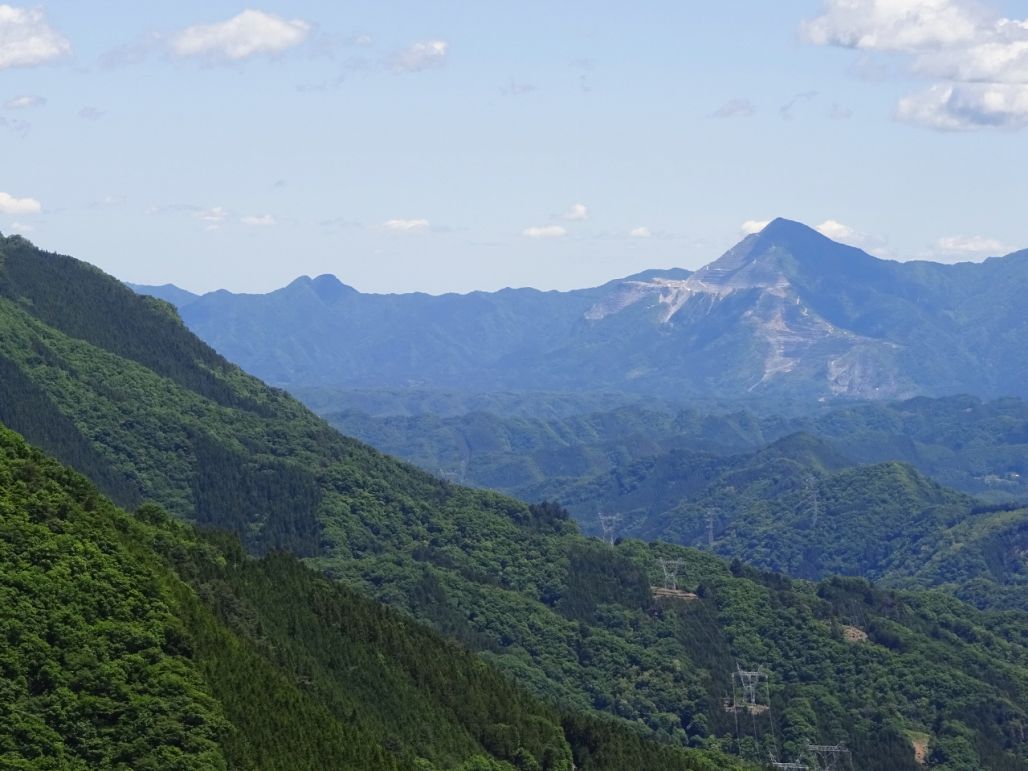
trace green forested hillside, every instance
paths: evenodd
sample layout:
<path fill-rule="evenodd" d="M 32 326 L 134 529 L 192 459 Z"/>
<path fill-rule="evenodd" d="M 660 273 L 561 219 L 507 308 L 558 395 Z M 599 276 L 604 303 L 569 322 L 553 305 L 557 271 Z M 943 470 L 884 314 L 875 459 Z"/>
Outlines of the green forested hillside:
<path fill-rule="evenodd" d="M 4 643 L 0 661 L 0 763 L 4 768 L 261 769 L 462 769 L 482 771 L 522 768 L 570 770 L 573 757 L 578 768 L 615 769 L 604 757 L 633 752 L 646 759 L 647 768 L 714 769 L 701 757 L 642 742 L 632 732 L 547 708 L 471 654 L 404 617 L 324 579 L 284 554 L 251 560 L 230 536 L 202 536 L 148 503 L 133 517 L 114 507 L 85 480 L 28 447 L 14 434 L 0 427 L 0 622 Z"/>
<path fill-rule="evenodd" d="M 566 505 L 587 533 L 601 534 L 598 514 L 619 515 L 617 534 L 713 548 L 718 553 L 799 577 L 816 578 L 833 573 L 860 575 L 906 586 L 942 586 L 984 607 L 1024 607 L 1028 570 L 1022 557 L 1028 517 L 1017 504 L 990 506 L 935 484 L 905 462 L 879 462 L 861 467 L 848 453 L 866 459 L 897 457 L 939 469 L 947 463 L 951 479 L 959 466 L 966 479 L 991 468 L 991 490 L 1019 486 L 1021 461 L 1001 461 L 1001 455 L 1028 460 L 1028 450 L 1019 443 L 1028 414 L 1019 399 L 984 403 L 968 396 L 942 400 L 917 399 L 898 404 L 843 407 L 815 417 L 760 417 L 748 412 L 706 415 L 690 410 L 671 413 L 625 407 L 609 412 L 538 420 L 481 413 L 443 419 L 430 416 L 379 418 L 353 412 L 330 414 L 329 419 L 373 443 L 452 477 L 510 492 L 528 500 L 552 499 Z M 766 440 L 798 424 L 816 432 L 790 434 L 764 445 Z"/>
<path fill-rule="evenodd" d="M 998 503 L 1028 500 L 1028 402 L 1014 398 L 986 401 L 968 396 L 861 404 L 802 404 L 785 402 L 711 403 L 703 407 L 675 408 L 657 404 L 626 404 L 602 410 L 591 395 L 581 395 L 576 411 L 572 396 L 522 395 L 519 401 L 505 395 L 479 395 L 458 400 L 455 396 L 384 392 L 302 392 L 301 397 L 340 431 L 429 470 L 465 477 L 466 482 L 525 497 L 541 482 L 599 475 L 672 450 L 698 450 L 722 455 L 755 451 L 799 430 L 817 436 L 854 463 L 905 462 L 944 485 Z"/>
<path fill-rule="evenodd" d="M 236 531 L 254 553 L 288 549 L 338 583 L 397 607 L 468 646 L 526 690 L 560 709 L 565 736 L 584 736 L 577 750 L 617 768 L 619 750 L 606 750 L 594 740 L 627 727 L 671 744 L 734 752 L 763 762 L 771 751 L 797 755 L 806 741 L 850 743 L 859 769 L 917 769 L 911 737 L 924 735 L 937 768 L 1025 769 L 1027 745 L 1020 731 L 1028 698 L 1024 615 L 983 613 L 942 595 L 884 593 L 862 582 L 809 584 L 760 573 L 693 550 L 628 541 L 613 548 L 580 535 L 564 511 L 553 505 L 530 506 L 500 495 L 453 486 L 342 437 L 284 394 L 265 387 L 219 358 L 190 336 L 168 306 L 138 297 L 88 266 L 37 251 L 20 238 L 4 241 L 0 274 L 0 357 L 20 374 L 19 390 L 5 396 L 4 418 L 63 458 L 77 452 L 100 469 L 96 477 L 112 494 L 154 499 L 180 517 Z M 206 567 L 180 568 L 236 635 L 249 628 L 255 645 L 295 666 L 292 683 L 308 695 L 337 671 L 302 645 L 272 636 L 285 616 L 288 636 L 333 613 L 307 613 L 292 591 L 276 593 L 293 580 L 275 556 L 254 572 L 228 550 L 224 557 L 229 593 L 205 586 Z M 766 665 L 771 709 L 738 721 L 722 706 L 737 666 Z M 660 559 L 680 560 L 679 582 L 693 594 L 653 593 L 663 582 Z M 140 314 L 146 343 L 129 341 L 132 314 Z M 248 684 L 228 670 L 220 681 L 228 694 Z M 386 750 L 408 747 L 409 735 L 395 734 L 380 744 Z M 45 406 L 42 412 L 19 410 L 23 393 Z M 75 288 L 51 301 L 57 279 Z M 371 709 L 363 729 L 378 737 Z M 601 715 L 615 722 L 596 727 L 587 722 Z M 270 618 L 252 620 L 263 602 Z M 316 597 L 338 591 L 321 582 Z M 483 749 L 488 736 L 468 730 Z M 307 631 L 299 639 L 317 639 L 321 632 Z M 230 721 L 229 695 L 221 700 Z"/>
<path fill-rule="evenodd" d="M 862 576 L 891 585 L 945 588 L 983 607 L 1028 609 L 1023 587 L 1028 585 L 1028 569 L 1023 558 L 1028 517 L 1024 509 L 984 506 L 973 498 L 941 487 L 904 463 L 883 463 L 865 466 L 852 466 L 823 441 L 801 433 L 777 441 L 757 453 L 731 456 L 675 450 L 627 465 L 623 469 L 575 483 L 560 480 L 539 486 L 534 495 L 560 499 L 593 534 L 601 532 L 597 513 L 618 514 L 617 534 L 701 546 L 722 555 L 801 578 L 818 579 L 831 574 Z"/>

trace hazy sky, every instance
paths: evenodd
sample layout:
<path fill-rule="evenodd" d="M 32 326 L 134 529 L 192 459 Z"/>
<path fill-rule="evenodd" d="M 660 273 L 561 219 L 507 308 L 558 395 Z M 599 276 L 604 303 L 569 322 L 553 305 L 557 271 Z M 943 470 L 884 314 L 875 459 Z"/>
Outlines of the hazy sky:
<path fill-rule="evenodd" d="M 461 291 L 516 286 L 567 288 L 591 285 L 649 267 L 698 267 L 716 257 L 748 230 L 777 215 L 801 220 L 880 255 L 896 258 L 973 259 L 1028 246 L 1028 2 L 973 2 L 969 0 L 767 0 L 605 2 L 597 0 L 410 0 L 262 2 L 251 6 L 217 0 L 54 0 L 0 6 L 0 232 L 20 232 L 46 248 L 87 259 L 126 281 L 265 292 L 303 274 L 333 273 L 363 291 Z"/>

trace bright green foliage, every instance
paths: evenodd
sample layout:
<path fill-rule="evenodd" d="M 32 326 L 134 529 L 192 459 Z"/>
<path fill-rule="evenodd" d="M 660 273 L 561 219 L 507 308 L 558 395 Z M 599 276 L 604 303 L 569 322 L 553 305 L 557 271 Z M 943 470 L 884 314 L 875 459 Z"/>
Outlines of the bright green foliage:
<path fill-rule="evenodd" d="M 148 503 L 135 519 L 114 507 L 80 476 L 62 468 L 0 427 L 0 594 L 2 605 L 0 764 L 5 768 L 258 769 L 452 769 L 570 771 L 573 752 L 585 755 L 577 767 L 602 771 L 613 767 L 603 759 L 635 754 L 650 768 L 685 771 L 715 768 L 701 757 L 650 743 L 622 727 L 560 717 L 474 655 L 403 616 L 320 577 L 291 557 L 277 554 L 253 561 L 230 536 L 201 536 Z"/>
<path fill-rule="evenodd" d="M 979 768 L 1024 769 L 1028 747 L 1020 731 L 1028 698 L 1024 615 L 987 615 L 943 596 L 885 594 L 863 583 L 816 586 L 767 575 L 688 549 L 627 541 L 612 549 L 583 538 L 559 506 L 528 506 L 501 495 L 451 486 L 337 434 L 300 406 L 198 347 L 167 307 L 138 297 L 92 270 L 39 252 L 15 238 L 2 247 L 18 282 L 0 280 L 0 352 L 78 433 L 114 474 L 180 516 L 234 530 L 256 553 L 288 548 L 331 578 L 403 610 L 466 645 L 529 692 L 569 714 L 565 738 L 583 730 L 582 714 L 613 717 L 604 730 L 570 745 L 585 767 L 614 768 L 635 752 L 627 727 L 672 746 L 731 751 L 764 761 L 773 747 L 795 755 L 804 739 L 850 742 L 859 768 L 898 771 L 917 768 L 906 732 L 925 732 L 956 771 L 969 734 Z M 167 552 L 185 579 L 237 636 L 270 662 L 293 689 L 282 713 L 304 703 L 297 691 L 338 721 L 349 705 L 345 688 L 317 696 L 346 670 L 325 654 L 331 634 L 317 620 L 341 618 L 323 606 L 349 596 L 323 582 L 302 585 L 290 562 L 271 557 L 255 567 L 226 550 L 221 574 L 186 550 L 183 558 Z M 483 724 L 472 728 L 437 668 L 447 655 L 430 657 L 424 672 L 412 665 L 376 673 L 372 682 L 418 684 L 405 703 L 430 698 L 434 710 L 464 727 L 420 753 L 428 763 L 445 762 L 469 742 L 528 770 L 538 764 L 565 760 L 554 740 L 555 713 L 509 695 L 495 702 L 514 709 L 511 718 L 496 719 L 494 701 L 458 679 Z M 722 708 L 737 662 L 768 665 L 773 711 L 739 723 Z M 262 721 L 245 717 L 243 670 L 215 653 L 226 648 L 214 638 L 200 638 L 196 651 L 211 651 L 207 683 L 236 728 Z M 379 692 L 384 708 L 364 699 L 362 731 L 389 750 L 406 741 L 415 747 L 428 738 L 393 727 L 381 737 L 393 702 Z M 63 266 L 59 276 L 81 295 L 58 314 L 33 314 L 34 294 L 47 298 L 50 267 L 35 274 L 35 264 Z M 123 311 L 148 315 L 149 347 L 166 353 L 159 367 L 115 330 Z M 654 598 L 647 587 L 661 582 L 657 556 L 681 559 L 680 583 L 699 597 Z M 656 747 L 652 766 L 641 756 L 637 768 L 731 766 L 728 762 Z M 403 645 L 382 633 L 351 655 L 371 663 L 379 645 L 403 662 Z M 869 635 L 865 641 L 848 641 L 846 626 Z M 355 693 L 367 692 L 369 681 L 348 680 Z M 278 693 L 270 675 L 259 688 Z M 224 748 L 243 758 L 242 743 Z M 282 730 L 290 738 L 306 721 Z M 37 419 L 21 413 L 27 431 Z"/>
<path fill-rule="evenodd" d="M 229 725 L 189 654 L 183 630 L 171 607 L 159 561 L 143 559 L 126 516 L 116 511 L 82 478 L 56 467 L 0 428 L 0 706 L 0 765 L 6 768 L 104 768 L 163 769 L 226 768 L 226 760 L 219 744 Z"/>

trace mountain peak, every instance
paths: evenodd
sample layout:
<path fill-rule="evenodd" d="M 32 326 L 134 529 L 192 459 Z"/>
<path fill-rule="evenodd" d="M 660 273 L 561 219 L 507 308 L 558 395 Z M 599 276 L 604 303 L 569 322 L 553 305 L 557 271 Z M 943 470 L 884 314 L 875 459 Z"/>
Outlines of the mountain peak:
<path fill-rule="evenodd" d="M 879 271 L 885 263 L 856 247 L 835 241 L 808 225 L 783 218 L 775 218 L 760 231 L 748 236 L 714 262 L 698 271 L 697 275 L 705 280 L 723 283 L 732 275 L 745 271 L 748 280 L 753 279 L 753 271 L 765 272 L 770 271 L 777 276 L 794 276 L 797 270 L 812 270 L 819 274 L 829 271 L 850 273 L 856 271 L 864 273 Z M 769 280 L 769 276 L 762 276 L 758 283 Z"/>
<path fill-rule="evenodd" d="M 777 239 L 782 238 L 811 238 L 826 239 L 826 237 L 813 228 L 801 222 L 779 217 L 769 222 L 757 235 L 763 238 Z"/>
<path fill-rule="evenodd" d="M 322 274 L 313 279 L 311 283 L 315 292 L 323 301 L 332 302 L 346 296 L 358 294 L 357 290 L 343 283 L 334 274 Z"/>
<path fill-rule="evenodd" d="M 321 274 L 314 278 L 307 275 L 301 275 L 284 287 L 285 290 L 295 290 L 303 288 L 312 291 L 323 301 L 332 302 L 345 295 L 358 294 L 357 290 L 343 283 L 334 274 Z"/>

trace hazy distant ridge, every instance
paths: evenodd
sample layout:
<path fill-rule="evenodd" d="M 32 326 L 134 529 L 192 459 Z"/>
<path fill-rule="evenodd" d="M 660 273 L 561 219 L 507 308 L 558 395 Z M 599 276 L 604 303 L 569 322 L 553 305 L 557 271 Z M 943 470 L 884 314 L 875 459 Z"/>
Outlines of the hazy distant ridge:
<path fill-rule="evenodd" d="M 184 321 L 217 350 L 249 371 L 276 384 L 294 387 L 421 387 L 481 391 L 497 390 L 612 391 L 674 398 L 752 396 L 891 398 L 969 393 L 985 397 L 1028 394 L 1027 315 L 1022 311 L 1028 287 L 1028 250 L 974 264 L 886 261 L 833 241 L 798 223 L 778 219 L 699 271 L 649 271 L 594 288 L 565 292 L 519 289 L 434 296 L 424 294 L 378 295 L 360 293 L 332 276 L 301 277 L 282 289 L 263 295 L 238 295 L 223 291 L 197 296 L 172 286 L 134 288 L 177 304 Z"/>

